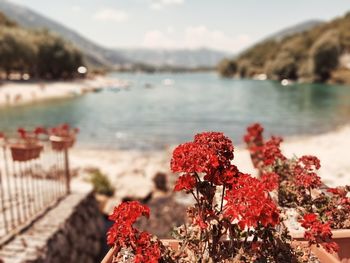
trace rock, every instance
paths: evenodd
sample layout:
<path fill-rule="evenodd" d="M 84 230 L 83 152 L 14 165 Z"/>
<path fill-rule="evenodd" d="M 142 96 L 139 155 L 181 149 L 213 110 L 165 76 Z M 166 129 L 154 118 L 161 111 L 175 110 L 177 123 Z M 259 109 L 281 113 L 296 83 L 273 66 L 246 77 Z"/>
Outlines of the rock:
<path fill-rule="evenodd" d="M 161 191 L 166 192 L 168 191 L 167 180 L 167 174 L 162 172 L 157 172 L 154 177 L 153 180 L 153 181 L 155 185 L 156 189 Z"/>
<path fill-rule="evenodd" d="M 137 222 L 136 227 L 141 230 L 145 230 L 155 235 L 160 238 L 172 238 L 171 233 L 174 227 L 184 224 L 187 217 L 186 212 L 186 206 L 180 204 L 175 201 L 173 195 L 168 196 L 170 195 L 152 199 L 147 205 L 150 206 L 151 214 L 149 219 L 143 218 Z"/>

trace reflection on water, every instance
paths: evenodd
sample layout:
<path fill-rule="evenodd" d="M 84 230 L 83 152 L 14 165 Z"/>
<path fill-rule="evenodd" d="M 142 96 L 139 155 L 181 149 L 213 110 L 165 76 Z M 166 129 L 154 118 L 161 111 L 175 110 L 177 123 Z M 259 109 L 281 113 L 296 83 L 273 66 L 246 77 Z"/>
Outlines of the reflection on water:
<path fill-rule="evenodd" d="M 108 90 L 98 93 L 92 93 L 79 98 L 40 104 L 0 110 L 0 130 L 12 130 L 19 126 L 34 126 L 39 124 L 52 125 L 62 122 L 66 122 L 81 128 L 80 141 L 80 146 L 116 148 L 138 148 L 142 149 L 157 148 L 190 140 L 194 133 L 211 130 L 222 131 L 233 138 L 236 143 L 240 142 L 246 126 L 253 122 L 260 122 L 265 125 L 269 132 L 280 135 L 305 134 L 323 132 L 348 122 L 350 115 L 350 87 L 315 84 L 299 84 L 288 86 L 281 86 L 278 82 L 268 81 L 242 80 L 227 80 L 218 78 L 215 74 L 204 74 L 157 74 L 153 75 L 137 74 L 115 74 L 114 76 L 132 81 L 132 85 L 130 89 L 117 92 Z M 172 80 L 172 85 L 163 84 L 166 79 Z"/>

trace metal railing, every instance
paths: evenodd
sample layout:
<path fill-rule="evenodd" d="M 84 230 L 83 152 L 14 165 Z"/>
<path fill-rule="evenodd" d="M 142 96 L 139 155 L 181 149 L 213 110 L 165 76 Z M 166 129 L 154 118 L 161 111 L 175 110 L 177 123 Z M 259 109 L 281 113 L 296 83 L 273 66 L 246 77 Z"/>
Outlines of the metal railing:
<path fill-rule="evenodd" d="M 29 160 L 15 161 L 9 145 L 4 143 L 0 147 L 0 247 L 15 235 L 29 225 L 48 209 L 54 205 L 70 191 L 70 180 L 68 150 L 57 151 L 53 150 L 49 141 L 40 143 L 43 147 L 40 156 Z"/>

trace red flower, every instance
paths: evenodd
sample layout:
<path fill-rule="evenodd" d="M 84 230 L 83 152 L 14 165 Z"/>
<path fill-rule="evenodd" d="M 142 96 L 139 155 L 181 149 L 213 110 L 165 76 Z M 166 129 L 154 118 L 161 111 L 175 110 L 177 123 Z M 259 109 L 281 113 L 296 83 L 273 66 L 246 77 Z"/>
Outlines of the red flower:
<path fill-rule="evenodd" d="M 107 234 L 107 243 L 110 245 L 114 245 L 120 249 L 120 248 L 124 247 L 132 249 L 135 256 L 135 262 L 144 262 L 157 263 L 161 255 L 158 241 L 153 241 L 151 235 L 146 232 L 140 232 L 133 227 L 133 223 L 141 216 L 149 217 L 150 211 L 148 207 L 139 203 L 135 201 L 130 202 L 125 202 L 116 207 L 113 212 L 109 217 L 109 219 L 114 221 L 113 226 L 109 230 Z"/>
<path fill-rule="evenodd" d="M 313 170 L 315 168 L 316 170 L 320 169 L 321 165 L 320 166 L 320 161 L 317 157 L 309 155 L 307 155 L 300 157 L 298 161 L 303 164 L 305 169 L 309 170 Z"/>
<path fill-rule="evenodd" d="M 25 129 L 23 128 L 18 128 L 17 131 L 21 138 L 24 139 L 27 137 L 27 133 Z"/>
<path fill-rule="evenodd" d="M 137 241 L 136 242 L 137 247 L 135 253 L 135 263 L 142 263 L 146 262 L 153 263 L 158 263 L 158 261 L 161 256 L 160 248 L 159 247 L 158 243 L 154 242 L 151 240 L 152 236 L 149 233 L 145 232 L 141 232 L 139 236 Z"/>
<path fill-rule="evenodd" d="M 129 202 L 125 202 L 121 204 L 117 207 L 115 207 L 113 213 L 109 216 L 109 220 L 116 222 L 110 229 L 107 234 L 107 243 L 112 245 L 117 241 L 121 246 L 128 240 L 132 240 L 137 232 L 135 230 L 132 226 L 135 222 L 140 216 L 144 216 L 149 217 L 150 211 L 147 206 L 143 205 L 136 201 Z"/>
<path fill-rule="evenodd" d="M 240 173 L 237 167 L 238 166 L 232 165 L 231 164 L 228 168 L 223 171 L 222 172 L 221 176 L 218 176 L 218 180 L 219 179 L 217 183 L 218 185 L 229 184 L 229 185 L 233 184 L 239 175 Z"/>
<path fill-rule="evenodd" d="M 113 213 L 109 216 L 109 220 L 110 220 L 121 223 L 122 222 L 125 224 L 132 225 L 140 216 L 144 216 L 148 218 L 149 218 L 150 212 L 150 208 L 145 205 L 143 205 L 136 201 L 128 201 L 130 202 L 125 202 L 121 203 L 118 207 L 115 207 Z"/>
<path fill-rule="evenodd" d="M 202 145 L 192 142 L 188 142 L 190 143 L 181 144 L 174 150 L 173 155 L 171 162 L 171 168 L 173 172 L 196 173 L 209 173 L 216 169 L 219 165 L 218 158 L 214 151 Z"/>
<path fill-rule="evenodd" d="M 47 130 L 43 127 L 40 126 L 34 129 L 34 134 L 37 135 L 42 134 L 46 134 L 47 132 Z"/>
<path fill-rule="evenodd" d="M 344 189 L 339 187 L 340 188 L 329 188 L 328 187 L 327 192 L 334 194 L 332 195 L 338 195 L 342 197 L 345 197 L 347 193 L 348 192 Z"/>
<path fill-rule="evenodd" d="M 4 133 L 0 132 L 0 139 L 6 138 L 5 137 Z"/>
<path fill-rule="evenodd" d="M 302 220 L 300 220 L 301 224 L 306 230 L 304 235 L 305 239 L 309 241 L 310 245 L 313 244 L 319 244 L 323 246 L 328 252 L 337 252 L 338 250 L 338 246 L 336 243 L 332 242 L 332 235 L 331 228 L 329 223 L 323 223 L 318 219 L 316 214 L 311 213 L 311 214 L 305 214 Z"/>
<path fill-rule="evenodd" d="M 64 130 L 68 131 L 70 129 L 70 125 L 66 123 L 65 123 L 61 125 L 61 129 Z"/>
<path fill-rule="evenodd" d="M 316 188 L 322 185 L 321 179 L 315 172 L 315 168 L 316 170 L 320 168 L 320 164 L 319 160 L 315 157 L 311 156 L 304 156 L 300 158 L 299 158 L 297 164 L 294 169 L 295 180 L 295 184 L 300 187 L 309 188 Z"/>
<path fill-rule="evenodd" d="M 264 164 L 265 165 L 270 165 L 274 164 L 277 160 L 285 160 L 286 158 L 282 153 L 280 147 L 280 143 L 284 140 L 281 138 L 272 136 L 270 140 L 265 143 L 262 148 L 262 156 Z"/>
<path fill-rule="evenodd" d="M 313 223 L 317 221 L 317 215 L 313 213 L 308 213 L 310 214 L 305 214 L 303 218 L 300 222 L 301 222 L 303 227 L 305 228 L 309 228 Z"/>
<path fill-rule="evenodd" d="M 234 147 L 232 141 L 222 133 L 220 132 L 204 132 L 194 136 L 194 142 L 199 144 L 209 149 L 214 152 L 217 157 L 220 164 L 220 166 L 225 167 L 229 166 L 231 161 L 234 157 L 233 153 L 234 151 Z"/>
<path fill-rule="evenodd" d="M 247 133 L 244 137 L 244 141 L 249 145 L 253 144 L 254 145 L 262 145 L 263 143 L 263 137 L 262 135 L 264 130 L 262 126 L 258 123 L 254 123 L 256 124 L 253 124 L 247 128 Z"/>
<path fill-rule="evenodd" d="M 279 222 L 279 212 L 275 204 L 270 197 L 265 186 L 261 181 L 246 174 L 241 174 L 238 178 L 235 184 L 233 184 L 231 189 L 226 192 L 225 200 L 227 201 L 224 208 L 224 214 L 232 220 L 237 219 L 239 225 L 243 230 L 246 226 L 251 227 L 257 227 L 259 223 L 265 226 L 276 226 Z"/>
<path fill-rule="evenodd" d="M 296 175 L 295 182 L 296 185 L 301 187 L 308 188 L 316 188 L 322 185 L 322 183 L 319 176 L 317 174 L 313 173 L 308 173 L 306 174 L 300 174 Z"/>
<path fill-rule="evenodd" d="M 266 173 L 262 174 L 260 178 L 262 182 L 265 186 L 266 190 L 271 191 L 272 191 L 278 188 L 279 181 L 279 177 L 276 173 L 270 172 L 272 173 Z"/>
<path fill-rule="evenodd" d="M 175 185 L 174 190 L 175 191 L 180 191 L 184 190 L 189 191 L 193 189 L 195 187 L 196 183 L 196 179 L 193 175 L 189 174 L 185 174 L 185 175 L 179 177 Z"/>

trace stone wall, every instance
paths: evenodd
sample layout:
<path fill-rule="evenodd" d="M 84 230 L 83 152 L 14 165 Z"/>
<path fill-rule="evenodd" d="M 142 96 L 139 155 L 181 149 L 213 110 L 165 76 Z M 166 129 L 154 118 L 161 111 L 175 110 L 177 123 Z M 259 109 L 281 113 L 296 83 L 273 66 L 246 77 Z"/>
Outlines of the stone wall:
<path fill-rule="evenodd" d="M 74 193 L 66 197 L 58 203 L 59 204 L 49 211 L 24 232 L 18 235 L 10 242 L 0 249 L 0 262 L 9 263 L 35 262 L 36 263 L 59 263 L 80 262 L 89 263 L 98 262 L 98 257 L 100 253 L 104 235 L 103 219 L 98 209 L 98 205 L 90 190 L 88 193 Z"/>

